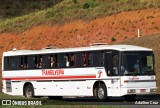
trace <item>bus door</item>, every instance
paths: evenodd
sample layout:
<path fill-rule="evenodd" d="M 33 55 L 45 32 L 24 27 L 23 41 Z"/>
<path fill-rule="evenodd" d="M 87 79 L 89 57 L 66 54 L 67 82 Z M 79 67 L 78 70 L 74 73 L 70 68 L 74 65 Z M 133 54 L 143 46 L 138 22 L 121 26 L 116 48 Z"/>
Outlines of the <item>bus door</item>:
<path fill-rule="evenodd" d="M 106 68 L 105 66 L 108 78 L 106 79 L 108 79 L 108 83 L 107 86 L 109 94 L 107 95 L 115 96 L 113 95 L 118 96 L 116 95 L 120 94 L 120 81 L 119 66 L 119 52 L 115 51 L 107 51 L 106 54 Z"/>

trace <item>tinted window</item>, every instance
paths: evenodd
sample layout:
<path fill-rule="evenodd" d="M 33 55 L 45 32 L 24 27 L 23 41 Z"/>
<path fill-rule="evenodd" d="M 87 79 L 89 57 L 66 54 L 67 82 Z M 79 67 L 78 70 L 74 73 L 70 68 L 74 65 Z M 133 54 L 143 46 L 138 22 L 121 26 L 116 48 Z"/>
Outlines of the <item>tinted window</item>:
<path fill-rule="evenodd" d="M 28 67 L 29 69 L 33 69 L 36 68 L 35 61 L 35 56 L 28 56 L 27 59 L 28 63 Z"/>
<path fill-rule="evenodd" d="M 20 68 L 20 57 L 5 57 L 4 60 L 4 69 L 7 70 L 16 70 Z"/>
<path fill-rule="evenodd" d="M 132 52 L 124 52 L 122 55 L 122 65 L 121 67 L 123 66 L 123 69 L 121 68 L 121 73 L 125 75 L 143 75 L 154 74 L 154 68 L 153 57 L 153 53 L 151 52 L 136 52 L 138 53 Z"/>
<path fill-rule="evenodd" d="M 57 54 L 53 54 L 55 55 L 50 55 L 50 68 L 56 68 L 57 66 Z"/>
<path fill-rule="evenodd" d="M 50 68 L 50 56 L 48 55 L 44 55 L 42 56 L 43 60 L 44 67 L 42 68 Z"/>
<path fill-rule="evenodd" d="M 4 70 L 7 70 L 11 67 L 9 65 L 10 61 L 9 57 L 5 57 L 4 60 Z"/>
<path fill-rule="evenodd" d="M 21 65 L 19 69 L 28 69 L 28 61 L 27 56 L 21 56 L 20 59 L 20 65 Z"/>
<path fill-rule="evenodd" d="M 75 56 L 75 66 L 78 67 L 82 67 L 83 65 L 83 53 L 76 53 Z"/>
<path fill-rule="evenodd" d="M 140 64 L 141 68 L 140 66 L 141 74 L 152 74 L 154 72 L 154 68 L 153 55 L 151 52 L 141 52 L 140 55 Z"/>
<path fill-rule="evenodd" d="M 66 67 L 66 65 L 65 54 L 58 54 L 57 57 L 57 67 Z"/>
<path fill-rule="evenodd" d="M 107 73 L 107 75 L 111 76 L 115 76 L 119 75 L 119 53 L 115 51 L 107 51 L 105 57 L 106 55 L 105 60 L 105 66 Z"/>
<path fill-rule="evenodd" d="M 104 66 L 104 59 L 105 55 L 104 57 L 104 52 L 100 51 L 95 51 L 97 52 L 89 52 L 88 55 L 88 66 Z"/>
<path fill-rule="evenodd" d="M 75 63 L 75 54 L 73 53 L 71 53 L 70 60 L 70 66 L 73 67 L 74 67 Z"/>
<path fill-rule="evenodd" d="M 70 58 L 69 55 L 70 54 L 65 54 L 65 61 L 66 67 L 70 67 L 70 59 L 68 58 Z"/>
<path fill-rule="evenodd" d="M 81 52 L 69 53 L 51 54 L 36 55 L 32 55 L 12 57 L 5 57 L 4 60 L 4 69 L 16 70 L 17 69 L 41 69 L 41 68 L 45 69 L 52 68 L 57 68 L 74 67 L 78 67 L 95 66 L 103 66 L 104 64 L 104 53 L 101 51 L 97 51 L 93 52 L 94 51 L 90 52 Z"/>

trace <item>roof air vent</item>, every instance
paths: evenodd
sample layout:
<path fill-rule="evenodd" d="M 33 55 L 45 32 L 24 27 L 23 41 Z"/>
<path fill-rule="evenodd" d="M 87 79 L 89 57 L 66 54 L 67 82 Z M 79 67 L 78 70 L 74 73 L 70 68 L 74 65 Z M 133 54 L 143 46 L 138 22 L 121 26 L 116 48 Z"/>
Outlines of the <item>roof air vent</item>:
<path fill-rule="evenodd" d="M 92 43 L 94 44 L 90 44 L 90 46 L 96 46 L 103 45 L 107 45 L 107 43 Z"/>
<path fill-rule="evenodd" d="M 13 48 L 12 51 L 17 51 L 17 49 L 15 48 Z"/>
<path fill-rule="evenodd" d="M 58 48 L 54 46 L 50 46 L 48 47 L 42 48 L 42 50 L 49 49 L 54 49 Z"/>

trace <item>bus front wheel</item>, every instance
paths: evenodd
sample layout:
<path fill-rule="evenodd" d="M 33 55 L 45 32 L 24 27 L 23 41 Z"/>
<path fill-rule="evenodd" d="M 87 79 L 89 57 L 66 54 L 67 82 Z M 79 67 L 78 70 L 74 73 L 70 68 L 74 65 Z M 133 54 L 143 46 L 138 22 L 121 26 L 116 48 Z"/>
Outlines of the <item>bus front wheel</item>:
<path fill-rule="evenodd" d="M 27 85 L 24 89 L 24 93 L 25 97 L 29 98 L 33 98 L 34 96 L 34 91 L 33 86 L 29 84 L 30 85 Z"/>
<path fill-rule="evenodd" d="M 97 93 L 95 94 L 97 94 L 97 98 L 101 101 L 103 101 L 107 100 L 107 90 L 105 85 L 104 84 L 100 84 L 97 89 Z"/>

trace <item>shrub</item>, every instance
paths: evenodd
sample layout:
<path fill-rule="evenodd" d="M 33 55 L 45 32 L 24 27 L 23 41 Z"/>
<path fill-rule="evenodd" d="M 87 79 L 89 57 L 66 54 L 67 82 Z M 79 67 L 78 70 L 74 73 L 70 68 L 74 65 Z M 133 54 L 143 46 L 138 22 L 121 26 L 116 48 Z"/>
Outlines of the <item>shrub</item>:
<path fill-rule="evenodd" d="M 114 37 L 112 37 L 111 41 L 112 39 L 112 42 L 116 41 L 116 38 Z"/>
<path fill-rule="evenodd" d="M 0 49 L 3 49 L 3 46 L 0 46 Z"/>
<path fill-rule="evenodd" d="M 116 34 L 119 34 L 119 32 L 116 32 Z"/>
<path fill-rule="evenodd" d="M 85 3 L 83 6 L 83 9 L 86 9 L 90 7 L 89 3 Z"/>
<path fill-rule="evenodd" d="M 77 0 L 72 0 L 73 3 L 77 3 Z"/>
<path fill-rule="evenodd" d="M 123 38 L 126 39 L 128 37 L 126 36 Z"/>
<path fill-rule="evenodd" d="M 158 30 L 159 30 L 159 29 L 156 25 L 154 28 Z"/>
<path fill-rule="evenodd" d="M 114 22 L 112 22 L 112 25 L 114 25 Z"/>
<path fill-rule="evenodd" d="M 155 22 L 152 22 L 152 24 L 155 24 Z"/>
<path fill-rule="evenodd" d="M 125 27 L 123 27 L 122 30 L 125 30 Z"/>

